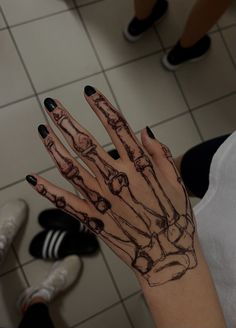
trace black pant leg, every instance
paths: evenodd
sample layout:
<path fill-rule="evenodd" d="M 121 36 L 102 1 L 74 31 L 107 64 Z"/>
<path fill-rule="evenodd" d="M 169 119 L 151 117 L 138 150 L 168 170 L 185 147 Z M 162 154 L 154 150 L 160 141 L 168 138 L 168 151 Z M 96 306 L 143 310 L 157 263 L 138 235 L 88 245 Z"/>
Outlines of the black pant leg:
<path fill-rule="evenodd" d="M 19 328 L 55 328 L 50 316 L 48 307 L 46 304 L 42 303 L 36 303 L 29 306 L 29 307 L 24 315 L 23 319 L 20 323 Z"/>
<path fill-rule="evenodd" d="M 186 186 L 196 197 L 203 198 L 209 186 L 209 175 L 211 162 L 214 155 L 218 149 L 229 136 L 230 135 L 225 135 L 210 140 L 202 143 L 192 148 L 185 153 L 182 160 L 180 171 L 183 180 Z"/>

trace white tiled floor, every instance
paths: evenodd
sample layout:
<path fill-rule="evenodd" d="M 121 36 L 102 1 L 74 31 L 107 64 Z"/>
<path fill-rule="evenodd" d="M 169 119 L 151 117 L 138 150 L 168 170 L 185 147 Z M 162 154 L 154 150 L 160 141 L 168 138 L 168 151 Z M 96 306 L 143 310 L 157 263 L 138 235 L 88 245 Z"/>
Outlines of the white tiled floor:
<path fill-rule="evenodd" d="M 137 135 L 144 126 L 150 125 L 158 138 L 169 145 L 174 155 L 178 155 L 202 140 L 232 132 L 236 126 L 235 106 L 236 102 L 236 53 L 235 42 L 236 30 L 235 1 L 211 32 L 212 42 L 212 50 L 204 61 L 184 66 L 175 74 L 165 71 L 159 62 L 163 53 L 162 44 L 165 48 L 174 44 L 183 28 L 186 17 L 194 1 L 184 0 L 170 0 L 170 10 L 165 20 L 154 29 L 149 31 L 137 44 L 129 44 L 122 38 L 122 29 L 132 12 L 132 0 L 40 0 L 2 0 L 1 5 L 9 28 L 7 28 L 0 10 L 0 138 L 1 160 L 0 183 L 0 206 L 9 199 L 20 197 L 28 202 L 30 209 L 28 222 L 17 238 L 5 264 L 0 270 L 0 328 L 15 328 L 20 319 L 15 307 L 15 302 L 20 292 L 28 283 L 33 284 L 40 280 L 48 268 L 50 264 L 32 260 L 28 252 L 29 242 L 40 229 L 36 219 L 40 211 L 50 206 L 47 201 L 36 195 L 24 180 L 25 174 L 32 172 L 43 172 L 43 176 L 69 190 L 74 191 L 72 187 L 60 177 L 46 153 L 37 135 L 37 125 L 48 120 L 40 105 L 47 96 L 58 98 L 67 106 L 78 121 L 92 132 L 102 145 L 109 149 L 111 145 L 110 139 L 98 120 L 83 98 L 83 87 L 88 84 L 94 85 L 106 94 L 109 99 L 123 111 Z M 101 243 L 101 252 L 94 257 L 84 259 L 84 270 L 82 276 L 68 293 L 53 304 L 52 315 L 58 327 L 79 327 L 83 328 L 98 327 L 150 328 L 154 327 L 135 276 L 105 245 Z"/>

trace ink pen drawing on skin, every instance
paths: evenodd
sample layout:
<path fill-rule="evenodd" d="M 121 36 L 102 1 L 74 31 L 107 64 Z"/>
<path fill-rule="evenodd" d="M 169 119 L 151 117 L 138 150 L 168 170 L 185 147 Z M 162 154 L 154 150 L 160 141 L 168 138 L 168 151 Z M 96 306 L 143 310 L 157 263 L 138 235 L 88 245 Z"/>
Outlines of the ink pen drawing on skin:
<path fill-rule="evenodd" d="M 51 192 L 42 184 L 36 184 L 35 189 L 58 207 L 76 217 L 114 249 L 118 249 L 124 256 L 127 263 L 148 282 L 149 286 L 158 286 L 180 278 L 189 270 L 198 266 L 194 248 L 194 238 L 195 228 L 192 209 L 186 190 L 173 161 L 170 151 L 166 146 L 162 145 L 163 154 L 169 162 L 176 176 L 176 180 L 185 197 L 185 208 L 184 212 L 179 212 L 167 194 L 165 188 L 159 180 L 152 162 L 132 133 L 126 121 L 120 112 L 113 108 L 106 98 L 92 87 L 86 87 L 85 91 L 93 103 L 95 110 L 111 128 L 123 146 L 135 171 L 145 183 L 156 206 L 152 208 L 136 195 L 131 185 L 127 174 L 108 162 L 104 157 L 94 139 L 81 128 L 71 117 L 65 109 L 60 107 L 53 99 L 47 99 L 45 103 L 55 122 L 69 140 L 81 158 L 90 163 L 100 174 L 109 193 L 108 197 L 104 197 L 102 194 L 88 186 L 75 160 L 67 158 L 45 127 L 39 129 L 45 145 L 48 151 L 56 163 L 62 175 L 74 185 L 81 192 L 96 211 L 97 216 L 90 216 L 69 204 L 64 198 Z M 115 197 L 122 207 L 126 208 L 129 215 L 124 216 L 120 214 L 109 199 Z M 119 233 L 113 233 L 106 222 L 111 222 Z M 155 137 L 150 135 L 148 130 L 149 137 Z"/>

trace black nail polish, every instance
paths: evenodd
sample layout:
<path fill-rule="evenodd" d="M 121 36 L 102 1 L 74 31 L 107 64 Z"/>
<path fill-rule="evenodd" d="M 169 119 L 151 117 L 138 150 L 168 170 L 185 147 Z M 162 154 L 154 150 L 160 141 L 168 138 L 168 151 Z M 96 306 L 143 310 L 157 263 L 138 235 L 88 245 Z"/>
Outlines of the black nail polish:
<path fill-rule="evenodd" d="M 37 180 L 34 176 L 30 175 L 27 175 L 26 178 L 27 182 L 34 186 L 36 186 L 37 182 Z"/>
<path fill-rule="evenodd" d="M 156 139 L 153 133 L 149 127 L 147 125 L 146 129 L 148 136 L 152 139 Z"/>
<path fill-rule="evenodd" d="M 114 160 L 116 160 L 120 158 L 120 156 L 117 150 L 115 149 L 111 149 L 113 150 L 109 150 L 108 153 Z"/>
<path fill-rule="evenodd" d="M 42 138 L 45 139 L 49 133 L 49 131 L 47 129 L 45 125 L 42 124 L 38 126 L 38 131 Z"/>
<path fill-rule="evenodd" d="M 84 91 L 87 96 L 90 96 L 96 93 L 96 90 L 91 86 L 85 86 Z"/>
<path fill-rule="evenodd" d="M 57 106 L 56 102 L 51 98 L 47 98 L 44 100 L 44 104 L 46 108 L 49 112 L 52 112 Z"/>

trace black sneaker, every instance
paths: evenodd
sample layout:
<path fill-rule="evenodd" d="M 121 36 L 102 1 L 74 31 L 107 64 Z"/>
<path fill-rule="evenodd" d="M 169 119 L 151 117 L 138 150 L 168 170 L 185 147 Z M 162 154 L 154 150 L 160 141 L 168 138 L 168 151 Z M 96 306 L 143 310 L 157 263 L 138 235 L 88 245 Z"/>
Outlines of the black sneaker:
<path fill-rule="evenodd" d="M 180 42 L 178 42 L 170 52 L 164 55 L 162 59 L 162 63 L 165 68 L 171 71 L 175 71 L 178 67 L 187 62 L 192 62 L 197 61 L 203 58 L 210 48 L 211 44 L 211 40 L 209 36 L 205 35 L 202 39 L 199 40 L 196 44 L 191 47 L 187 48 L 183 48 L 180 44 Z"/>
<path fill-rule="evenodd" d="M 149 29 L 155 22 L 159 23 L 168 10 L 168 2 L 165 0 L 157 0 L 157 1 L 151 13 L 146 19 L 142 20 L 140 20 L 135 17 L 132 19 L 123 32 L 124 36 L 128 41 L 133 42 L 137 41 L 142 35 L 145 31 Z"/>

